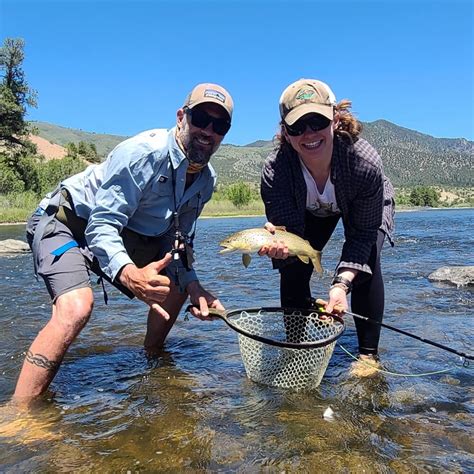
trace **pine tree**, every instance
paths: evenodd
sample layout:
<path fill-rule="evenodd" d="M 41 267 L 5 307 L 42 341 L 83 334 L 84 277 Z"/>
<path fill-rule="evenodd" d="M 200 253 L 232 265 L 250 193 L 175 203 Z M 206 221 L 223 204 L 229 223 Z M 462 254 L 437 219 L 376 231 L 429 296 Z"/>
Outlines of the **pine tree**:
<path fill-rule="evenodd" d="M 19 38 L 15 39 L 10 38 L 6 38 L 3 45 L 0 49 L 0 72 L 2 75 L 0 86 L 0 140 L 5 147 L 10 148 L 16 145 L 28 146 L 27 136 L 29 132 L 29 125 L 25 118 L 27 107 L 36 107 L 36 92 L 29 87 L 22 68 L 22 64 L 24 59 L 24 40 Z"/>

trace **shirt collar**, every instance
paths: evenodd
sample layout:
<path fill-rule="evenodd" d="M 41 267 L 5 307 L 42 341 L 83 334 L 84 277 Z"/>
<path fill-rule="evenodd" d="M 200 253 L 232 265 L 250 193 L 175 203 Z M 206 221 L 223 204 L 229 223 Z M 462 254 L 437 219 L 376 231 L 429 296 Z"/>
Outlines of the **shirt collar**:
<path fill-rule="evenodd" d="M 170 155 L 170 159 L 174 169 L 177 169 L 182 162 L 187 159 L 184 153 L 177 142 L 176 137 L 176 127 L 174 127 L 169 130 L 168 141 L 168 147 Z"/>

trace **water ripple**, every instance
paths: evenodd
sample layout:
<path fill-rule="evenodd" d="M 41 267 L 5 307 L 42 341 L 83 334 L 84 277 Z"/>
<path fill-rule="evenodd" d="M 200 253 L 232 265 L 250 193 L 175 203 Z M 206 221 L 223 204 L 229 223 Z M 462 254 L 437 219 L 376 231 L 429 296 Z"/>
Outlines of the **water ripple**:
<path fill-rule="evenodd" d="M 93 318 L 69 351 L 45 399 L 28 411 L 14 410 L 6 402 L 10 397 L 28 344 L 50 317 L 50 301 L 41 283 L 32 279 L 30 256 L 1 258 L 0 300 L 2 331 L 0 354 L 0 435 L 2 431 L 2 470 L 60 472 L 190 471 L 207 472 L 229 471 L 314 472 L 314 466 L 329 466 L 334 472 L 473 472 L 472 436 L 474 405 L 474 379 L 456 356 L 388 330 L 382 330 L 380 353 L 388 371 L 413 375 L 407 378 L 384 374 L 366 380 L 349 376 L 351 358 L 337 346 L 319 389 L 309 393 L 298 393 L 252 383 L 246 376 L 235 333 L 221 321 L 205 322 L 180 315 L 163 351 L 150 357 L 143 348 L 147 309 L 142 303 L 122 298 L 114 288 L 109 290 L 110 304 L 105 307 L 99 287 L 95 287 L 96 304 Z M 465 352 L 473 353 L 472 288 L 441 287 L 426 280 L 430 272 L 444 265 L 472 264 L 474 210 L 464 211 L 437 211 L 397 214 L 397 246 L 383 250 L 383 263 L 386 286 L 386 323 Z M 203 284 L 215 292 L 228 309 L 278 305 L 278 276 L 266 258 L 255 257 L 248 269 L 242 266 L 239 255 L 222 256 L 217 254 L 219 240 L 238 229 L 263 225 L 264 218 L 200 219 L 197 234 L 198 261 L 195 266 Z M 333 267 L 337 265 L 344 234 L 339 225 L 322 258 L 327 273 L 311 280 L 314 295 L 325 296 Z M 339 342 L 352 354 L 358 353 L 353 321 L 347 317 L 347 329 Z M 0 227 L 1 238 L 22 238 L 22 227 Z M 449 373 L 424 376 L 415 375 L 432 372 L 449 367 Z M 330 406 L 334 414 L 331 420 L 322 416 Z"/>

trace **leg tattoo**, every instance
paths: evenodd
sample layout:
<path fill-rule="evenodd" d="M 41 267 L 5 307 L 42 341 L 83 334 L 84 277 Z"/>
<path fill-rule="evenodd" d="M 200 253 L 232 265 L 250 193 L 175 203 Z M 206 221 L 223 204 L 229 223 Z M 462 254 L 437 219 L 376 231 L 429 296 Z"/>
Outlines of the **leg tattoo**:
<path fill-rule="evenodd" d="M 34 354 L 28 349 L 26 357 L 26 361 L 32 364 L 45 369 L 49 371 L 56 371 L 59 367 L 59 363 L 55 361 L 50 361 L 44 356 L 40 354 Z"/>

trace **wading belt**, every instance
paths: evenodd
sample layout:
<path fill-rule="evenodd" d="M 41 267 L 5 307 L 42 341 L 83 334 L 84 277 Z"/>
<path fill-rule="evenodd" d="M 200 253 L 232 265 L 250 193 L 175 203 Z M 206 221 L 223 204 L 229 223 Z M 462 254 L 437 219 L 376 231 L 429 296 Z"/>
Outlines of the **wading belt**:
<path fill-rule="evenodd" d="M 72 201 L 69 194 L 66 189 L 61 189 L 58 187 L 52 193 L 47 207 L 42 215 L 34 232 L 32 247 L 34 256 L 34 269 L 35 277 L 38 278 L 38 263 L 37 258 L 39 254 L 38 250 L 39 244 L 45 234 L 49 233 L 54 223 L 55 218 L 70 229 L 74 239 L 51 252 L 54 256 L 59 257 L 72 247 L 87 247 L 84 234 L 87 225 L 87 221 L 77 216 L 73 209 Z M 134 298 L 134 294 L 127 288 L 118 282 L 110 279 L 100 268 L 98 261 L 95 257 L 91 259 L 84 255 L 89 264 L 90 270 L 100 277 L 99 281 L 102 283 L 104 295 L 104 299 L 107 304 L 108 297 L 102 282 L 101 278 L 106 280 L 130 298 Z"/>
<path fill-rule="evenodd" d="M 62 189 L 60 194 L 62 198 L 55 217 L 60 222 L 70 229 L 73 235 L 76 240 L 56 251 L 64 249 L 65 251 L 74 246 L 87 246 L 85 239 L 85 232 L 87 225 L 87 220 L 84 219 L 77 216 L 73 209 L 74 209 L 71 197 L 66 189 Z M 113 280 L 101 270 L 98 260 L 94 257 L 92 260 L 88 259 L 91 271 L 93 272 L 101 278 L 106 280 L 130 298 L 134 298 L 134 294 L 126 287 L 120 283 Z M 104 296 L 105 303 L 108 299 L 104 288 L 103 286 Z"/>
<path fill-rule="evenodd" d="M 71 231 L 73 235 L 79 242 L 84 241 L 84 237 L 85 231 L 87 224 L 86 220 L 77 216 L 73 209 L 72 201 L 68 192 L 66 189 L 62 189 L 60 194 L 61 194 L 63 199 L 67 202 L 68 206 L 66 206 L 60 201 L 56 215 L 56 219 L 68 227 Z"/>
<path fill-rule="evenodd" d="M 60 194 L 60 189 L 59 186 L 50 194 L 48 205 L 44 211 L 44 213 L 39 207 L 35 213 L 35 214 L 42 215 L 35 229 L 32 244 L 34 267 L 34 275 L 38 280 L 38 263 L 37 259 L 39 256 L 38 250 L 40 242 L 44 234 L 48 233 L 52 225 L 59 206 Z"/>

